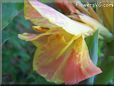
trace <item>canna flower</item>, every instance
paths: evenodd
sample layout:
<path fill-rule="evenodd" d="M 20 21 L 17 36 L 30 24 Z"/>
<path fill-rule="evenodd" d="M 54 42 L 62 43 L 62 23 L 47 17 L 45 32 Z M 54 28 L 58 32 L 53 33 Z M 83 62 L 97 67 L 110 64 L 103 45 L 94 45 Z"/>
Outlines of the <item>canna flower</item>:
<path fill-rule="evenodd" d="M 75 7 L 75 9 L 77 10 L 72 12 L 69 8 L 68 11 L 71 12 L 67 15 L 74 20 L 83 22 L 85 24 L 89 25 L 89 26 L 93 28 L 91 29 L 97 30 L 98 28 L 100 35 L 99 33 L 99 37 L 103 37 L 102 36 L 106 38 L 112 38 L 112 34 L 109 32 L 107 28 L 103 26 L 100 22 L 101 22 L 101 20 L 97 14 L 96 13 L 91 6 L 92 5 L 88 5 L 88 6 L 86 9 L 81 2 L 79 1 L 81 0 L 71 0 L 73 2 L 72 5 L 73 11 Z M 71 9 L 71 4 L 70 0 L 62 0 L 63 1 L 56 0 L 56 5 L 61 9 L 64 11 L 63 7 L 59 6 L 63 3 L 64 5 L 62 6 L 66 7 L 70 6 L 70 7 Z M 64 3 L 67 1 L 67 4 Z M 88 1 L 87 4 L 89 4 Z M 70 5 L 68 5 L 69 2 Z M 77 11 L 78 8 L 79 11 Z M 74 7 L 73 5 L 74 3 Z"/>
<path fill-rule="evenodd" d="M 24 11 L 25 17 L 26 19 L 31 21 L 34 25 L 33 28 L 36 32 L 41 32 L 37 34 L 35 33 L 27 33 L 19 34 L 18 37 L 23 40 L 32 42 L 36 47 L 36 49 L 33 62 L 33 69 L 47 80 L 51 82 L 54 82 L 58 84 L 64 83 L 67 84 L 75 84 L 80 82 L 93 76 L 98 74 L 102 72 L 99 68 L 94 65 L 91 60 L 90 57 L 89 53 L 88 48 L 84 39 L 86 39 L 84 38 L 91 35 L 98 29 L 100 29 L 102 32 L 104 28 L 105 29 L 104 31 L 105 33 L 103 35 L 106 33 L 110 36 L 110 34 L 106 28 L 96 20 L 89 16 L 81 13 L 80 15 L 78 15 L 81 21 L 82 22 L 71 19 L 67 16 L 44 4 L 36 0 L 25 0 L 24 7 Z M 72 14 L 76 12 L 73 10 L 72 9 L 72 3 L 71 6 L 69 13 L 71 11 Z M 68 4 L 67 6 L 66 6 L 68 9 L 69 11 Z M 89 21 L 90 19 L 91 21 L 91 22 Z"/>

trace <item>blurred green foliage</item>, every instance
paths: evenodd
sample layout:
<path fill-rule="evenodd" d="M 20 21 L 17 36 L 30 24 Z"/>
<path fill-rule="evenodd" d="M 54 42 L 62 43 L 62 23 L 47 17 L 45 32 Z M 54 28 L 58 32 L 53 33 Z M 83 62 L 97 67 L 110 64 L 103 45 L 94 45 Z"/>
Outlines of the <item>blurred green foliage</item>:
<path fill-rule="evenodd" d="M 86 42 L 89 50 L 90 56 L 94 64 L 97 65 L 98 59 L 98 29 L 93 35 L 88 37 L 87 39 L 86 37 Z M 95 76 L 94 76 L 90 78 L 89 78 L 87 82 L 87 84 L 93 84 L 94 82 Z"/>
<path fill-rule="evenodd" d="M 33 32 L 31 28 L 31 23 L 28 21 L 24 19 L 23 9 L 23 5 L 21 4 L 16 4 L 14 10 L 14 6 L 6 7 L 10 5 L 7 3 L 1 5 L 3 5 L 4 13 L 3 11 L 3 15 L 6 16 L 8 17 L 3 17 L 3 22 L 7 22 L 8 23 L 4 29 L 2 31 L 2 70 L 2 84 L 52 84 L 48 82 L 43 78 L 34 72 L 32 68 L 32 62 L 35 48 L 31 43 L 23 41 L 18 38 L 18 34 L 19 34 L 26 31 L 29 32 Z M 15 9 L 20 11 L 15 11 L 18 12 L 14 14 L 17 14 L 12 16 L 4 15 L 4 14 L 8 14 L 7 13 L 9 9 L 13 12 Z M 9 19 L 10 19 L 13 18 L 11 21 L 6 21 Z"/>
<path fill-rule="evenodd" d="M 11 22 L 14 17 L 20 12 L 20 9 L 21 11 L 23 7 L 23 3 L 2 3 L 2 21 L 3 19 L 2 24 L 2 28 L 5 28 L 9 23 L 10 22 Z M 6 14 L 6 12 L 7 12 L 7 13 Z"/>
<path fill-rule="evenodd" d="M 25 20 L 23 12 L 23 3 L 3 3 L 2 6 L 3 11 L 2 14 L 3 30 L 2 31 L 2 62 L 3 66 L 2 75 L 2 84 L 49 84 L 55 84 L 53 83 L 47 82 L 44 78 L 39 75 L 34 71 L 33 72 L 32 65 L 33 57 L 35 49 L 35 46 L 34 46 L 29 42 L 24 41 L 19 39 L 17 36 L 19 34 L 25 32 L 35 32 L 31 29 L 32 23 L 29 21 Z M 94 80 L 95 84 L 114 84 L 113 80 L 114 78 L 114 55 L 112 54 L 108 54 L 107 56 L 107 52 L 104 52 L 108 49 L 109 51 L 110 49 L 108 45 L 105 41 L 106 40 L 99 40 L 99 45 L 95 44 L 98 42 L 97 35 L 95 40 L 95 36 L 93 36 L 86 40 L 87 41 L 90 52 L 90 55 L 93 56 L 93 62 L 99 66 L 102 70 L 104 72 L 96 76 Z M 98 47 L 98 53 L 97 52 L 97 45 Z M 43 0 L 44 3 L 47 0 Z M 109 48 L 105 48 L 106 45 Z M 112 51 L 110 52 L 114 52 L 114 51 Z M 111 47 L 111 42 L 110 45 Z M 98 63 L 97 61 L 98 58 Z M 97 53 L 98 55 L 97 57 Z"/>

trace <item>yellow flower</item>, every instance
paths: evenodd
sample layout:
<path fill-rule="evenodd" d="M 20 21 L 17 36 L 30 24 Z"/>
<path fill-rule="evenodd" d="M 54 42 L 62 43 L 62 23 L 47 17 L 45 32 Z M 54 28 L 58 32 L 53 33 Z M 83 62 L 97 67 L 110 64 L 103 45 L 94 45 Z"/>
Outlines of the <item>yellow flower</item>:
<path fill-rule="evenodd" d="M 33 69 L 38 73 L 47 79 L 48 81 L 57 83 L 74 84 L 78 83 L 81 81 L 93 76 L 102 72 L 100 69 L 93 64 L 90 58 L 87 46 L 85 41 L 84 38 L 91 35 L 98 29 L 100 30 L 100 33 L 104 35 L 105 36 L 106 35 L 110 37 L 111 35 L 107 29 L 103 26 L 99 22 L 88 15 L 82 14 L 78 15 L 80 19 L 80 21 L 75 21 L 71 19 L 63 14 L 48 6 L 36 0 L 25 0 L 25 11 L 24 9 L 25 14 L 25 18 L 31 21 L 35 26 L 33 26 L 33 30 L 41 32 L 40 34 L 28 33 L 18 34 L 19 38 L 27 41 L 31 41 L 36 47 L 37 48 L 34 56 L 33 65 Z M 102 32 L 103 30 L 103 33 L 101 33 Z"/>

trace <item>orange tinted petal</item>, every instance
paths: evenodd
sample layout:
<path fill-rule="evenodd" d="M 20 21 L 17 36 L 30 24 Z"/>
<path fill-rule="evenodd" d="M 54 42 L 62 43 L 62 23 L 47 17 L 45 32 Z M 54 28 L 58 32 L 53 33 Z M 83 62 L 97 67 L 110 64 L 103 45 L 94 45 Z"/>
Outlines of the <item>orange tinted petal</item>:
<path fill-rule="evenodd" d="M 37 12 L 35 8 L 31 6 L 32 5 L 28 2 L 31 0 L 24 0 L 24 17 L 29 20 L 34 24 L 38 26 L 38 25 L 44 27 L 48 28 L 55 27 L 57 26 L 51 23 L 38 12 Z"/>
<path fill-rule="evenodd" d="M 38 18 L 42 16 L 32 7 L 28 1 L 29 0 L 24 0 L 24 14 L 25 18 L 30 19 L 34 18 Z"/>
<path fill-rule="evenodd" d="M 35 70 L 44 77 L 48 80 L 52 82 L 58 83 L 62 83 L 64 82 L 63 77 L 63 69 L 64 65 L 63 67 L 61 66 L 65 64 L 66 60 L 65 62 L 65 57 L 69 57 L 67 56 L 65 56 L 69 54 L 67 54 L 65 55 L 63 52 L 62 56 L 61 54 L 59 58 L 56 58 L 61 51 L 67 44 L 66 41 L 69 39 L 66 39 L 62 36 L 64 35 L 60 35 L 61 33 L 59 34 L 55 34 L 47 36 L 45 36 L 41 38 L 36 41 L 37 42 L 39 43 L 38 49 L 35 54 L 33 64 L 34 70 Z M 67 50 L 65 52 L 69 50 L 67 48 Z M 70 53 L 70 52 L 71 51 L 67 52 Z M 35 44 L 37 44 L 36 42 Z"/>
<path fill-rule="evenodd" d="M 76 42 L 75 45 L 76 47 L 73 49 L 71 54 L 70 55 L 65 67 L 64 78 L 65 83 L 68 84 L 74 84 L 79 83 L 79 82 L 91 77 L 100 73 L 101 73 L 101 70 L 92 63 L 90 59 L 89 54 L 87 47 L 83 38 L 81 38 L 77 40 L 77 44 Z"/>
<path fill-rule="evenodd" d="M 67 14 L 68 13 L 72 14 L 76 13 L 80 13 L 79 12 L 73 5 L 74 4 L 69 1 L 69 0 L 55 0 L 56 5 L 65 13 Z"/>

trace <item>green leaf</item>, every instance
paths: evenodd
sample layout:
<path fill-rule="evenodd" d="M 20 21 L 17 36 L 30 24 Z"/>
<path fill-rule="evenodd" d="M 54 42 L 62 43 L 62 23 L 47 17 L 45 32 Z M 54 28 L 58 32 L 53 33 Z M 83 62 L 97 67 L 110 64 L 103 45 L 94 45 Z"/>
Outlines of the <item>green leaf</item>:
<path fill-rule="evenodd" d="M 45 3 L 54 3 L 54 0 L 39 0 L 40 2 Z"/>
<path fill-rule="evenodd" d="M 8 25 L 8 26 L 5 27 L 2 31 L 2 45 L 5 45 L 3 44 L 9 40 L 11 42 L 13 43 L 11 44 L 17 45 L 15 46 L 19 48 L 19 42 L 20 44 L 24 43 L 26 43 L 18 38 L 18 34 L 26 31 L 31 32 L 33 32 L 32 28 L 31 30 L 31 25 L 29 21 L 25 20 L 23 13 L 22 11 L 21 13 L 12 20 Z"/>
<path fill-rule="evenodd" d="M 101 68 L 103 72 L 99 75 L 96 77 L 95 84 L 109 84 L 114 77 L 114 56 L 112 56 L 108 57 L 104 58 L 104 59 L 101 64 L 100 67 Z"/>
<path fill-rule="evenodd" d="M 2 28 L 5 28 L 13 19 L 23 8 L 23 4 L 21 3 L 2 3 Z"/>
<path fill-rule="evenodd" d="M 98 60 L 98 29 L 94 34 L 94 35 L 89 37 L 86 39 L 89 51 L 90 55 L 91 58 L 94 64 L 96 65 Z M 94 79 L 95 77 L 94 76 L 92 77 L 87 80 L 87 84 L 93 84 L 94 83 Z"/>

